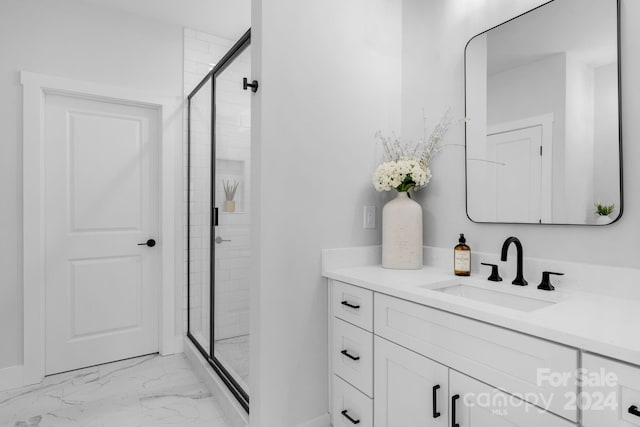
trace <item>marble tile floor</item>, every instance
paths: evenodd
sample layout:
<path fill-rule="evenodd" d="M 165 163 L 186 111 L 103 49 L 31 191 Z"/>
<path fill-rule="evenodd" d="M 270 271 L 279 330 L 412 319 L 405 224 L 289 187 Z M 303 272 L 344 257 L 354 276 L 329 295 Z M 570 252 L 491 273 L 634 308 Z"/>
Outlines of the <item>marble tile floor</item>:
<path fill-rule="evenodd" d="M 216 358 L 225 365 L 245 391 L 249 392 L 249 334 L 218 340 L 215 341 L 215 350 L 217 353 Z"/>
<path fill-rule="evenodd" d="M 18 389 L 0 392 L 0 427 L 152 427 L 157 426 L 204 427 L 228 427 L 228 423 L 214 398 L 203 383 L 197 378 L 183 354 L 163 357 L 156 354 L 78 370 L 46 377 L 42 383 Z"/>

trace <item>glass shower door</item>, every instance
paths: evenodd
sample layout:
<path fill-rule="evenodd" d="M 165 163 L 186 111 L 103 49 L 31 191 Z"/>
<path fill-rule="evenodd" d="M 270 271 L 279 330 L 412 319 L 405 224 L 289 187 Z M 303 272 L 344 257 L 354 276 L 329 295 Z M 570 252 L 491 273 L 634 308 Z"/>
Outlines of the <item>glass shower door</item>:
<path fill-rule="evenodd" d="M 189 100 L 188 200 L 188 261 L 187 265 L 188 279 L 188 332 L 203 351 L 209 351 L 211 335 L 211 262 L 210 239 L 212 214 L 211 192 L 212 126 L 212 112 L 213 80 L 209 75 L 192 94 Z"/>
<path fill-rule="evenodd" d="M 215 257 L 214 280 L 214 337 L 213 347 L 215 356 L 243 390 L 249 391 L 248 381 L 249 373 L 249 294 L 250 230 L 251 219 L 249 211 L 251 140 L 251 92 L 243 89 L 243 78 L 251 75 L 250 48 L 248 46 L 215 76 L 214 86 L 215 106 L 214 115 L 215 131 L 215 203 L 218 213 L 218 220 L 214 235 Z"/>
<path fill-rule="evenodd" d="M 249 211 L 250 185 L 251 92 L 243 85 L 243 78 L 250 76 L 250 32 L 247 32 L 215 66 L 189 96 L 188 139 L 188 257 L 187 261 L 188 295 L 188 331 L 187 335 L 245 409 L 249 409 L 249 299 L 250 217 Z"/>

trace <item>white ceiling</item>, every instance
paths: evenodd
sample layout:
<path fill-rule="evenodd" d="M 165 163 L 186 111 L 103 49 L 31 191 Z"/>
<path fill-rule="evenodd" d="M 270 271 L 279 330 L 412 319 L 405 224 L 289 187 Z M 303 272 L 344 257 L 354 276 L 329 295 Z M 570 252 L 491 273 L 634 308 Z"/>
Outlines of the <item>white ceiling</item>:
<path fill-rule="evenodd" d="M 237 40 L 250 26 L 251 20 L 251 0 L 80 0 L 87 3 L 160 22 L 187 27 L 224 37 Z"/>

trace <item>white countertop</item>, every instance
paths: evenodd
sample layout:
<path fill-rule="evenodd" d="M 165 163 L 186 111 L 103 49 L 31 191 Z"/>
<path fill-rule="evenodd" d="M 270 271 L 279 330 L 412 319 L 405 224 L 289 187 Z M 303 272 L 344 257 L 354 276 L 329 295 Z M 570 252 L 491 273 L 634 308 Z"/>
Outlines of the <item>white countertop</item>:
<path fill-rule="evenodd" d="M 439 309 L 580 349 L 634 364 L 640 365 L 640 301 L 636 300 L 570 290 L 562 291 L 543 291 L 537 289 L 537 284 L 531 283 L 526 287 L 513 286 L 506 278 L 501 282 L 490 282 L 474 276 L 468 278 L 455 276 L 449 271 L 435 267 L 424 267 L 420 270 L 387 270 L 378 265 L 365 265 L 357 267 L 344 267 L 338 266 L 326 268 L 322 274 L 326 277 L 413 302 Z M 493 289 L 513 294 L 554 301 L 552 305 L 526 312 L 432 290 L 452 281 L 466 283 L 489 290 Z"/>

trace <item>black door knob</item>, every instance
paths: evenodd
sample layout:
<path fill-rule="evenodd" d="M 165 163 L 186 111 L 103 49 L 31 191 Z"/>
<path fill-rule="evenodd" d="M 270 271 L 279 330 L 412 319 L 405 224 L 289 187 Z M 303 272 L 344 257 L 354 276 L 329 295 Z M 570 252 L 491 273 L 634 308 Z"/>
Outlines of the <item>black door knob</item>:
<path fill-rule="evenodd" d="M 149 239 L 145 242 L 137 244 L 140 246 L 145 245 L 149 247 L 154 247 L 156 245 L 156 241 L 153 239 Z"/>

